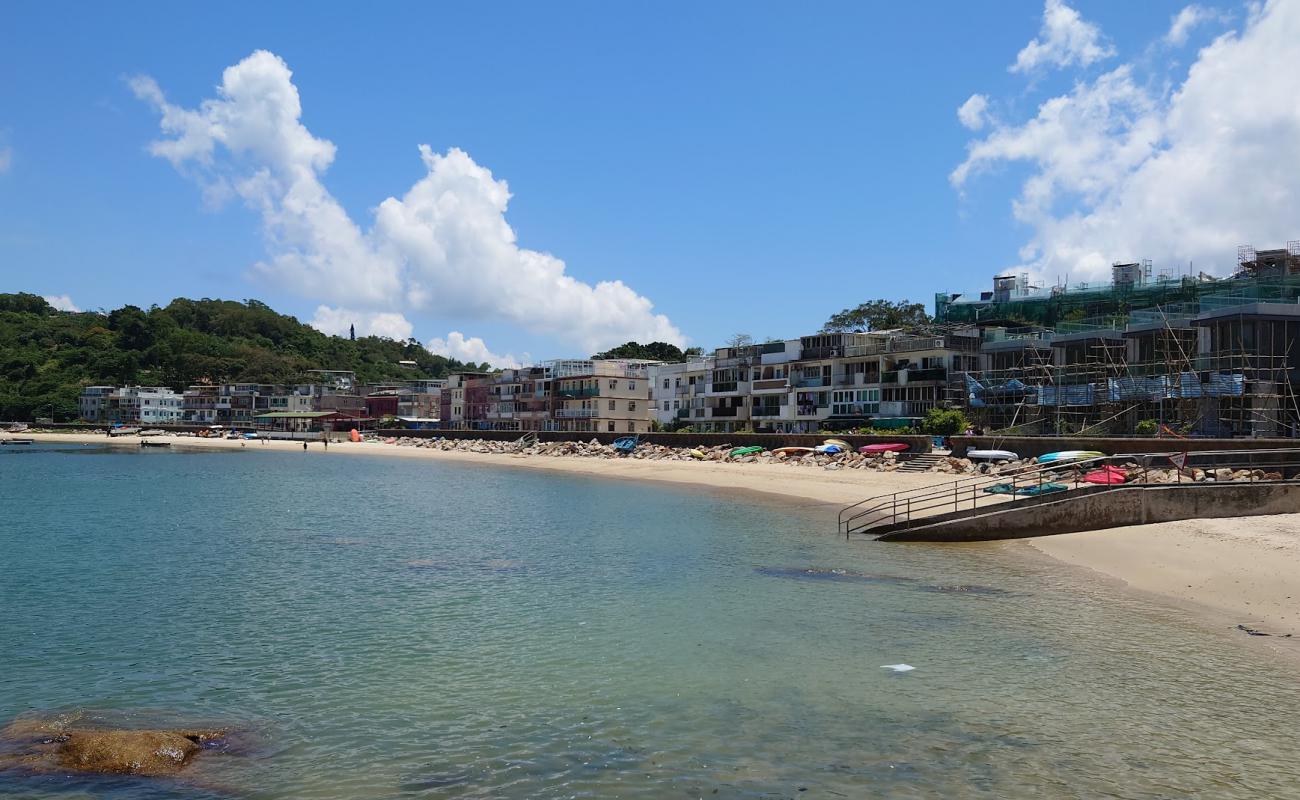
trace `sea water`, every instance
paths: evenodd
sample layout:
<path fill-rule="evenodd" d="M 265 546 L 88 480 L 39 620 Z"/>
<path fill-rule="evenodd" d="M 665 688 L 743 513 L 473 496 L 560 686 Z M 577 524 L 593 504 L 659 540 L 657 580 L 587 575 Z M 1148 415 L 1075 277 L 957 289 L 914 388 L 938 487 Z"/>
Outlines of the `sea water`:
<path fill-rule="evenodd" d="M 485 466 L 314 452 L 125 452 L 101 447 L 37 446 L 0 452 L 0 724 L 17 715 L 91 713 L 142 726 L 176 719 L 236 727 L 252 742 L 241 751 L 201 754 L 180 780 L 0 772 L 0 796 L 32 798 L 1105 797 L 1287 797 L 1300 792 L 1295 740 L 1300 699 L 1293 663 L 1191 623 L 1183 614 L 1025 553 L 1023 545 L 920 546 L 844 541 L 829 510 L 749 496 Z"/>

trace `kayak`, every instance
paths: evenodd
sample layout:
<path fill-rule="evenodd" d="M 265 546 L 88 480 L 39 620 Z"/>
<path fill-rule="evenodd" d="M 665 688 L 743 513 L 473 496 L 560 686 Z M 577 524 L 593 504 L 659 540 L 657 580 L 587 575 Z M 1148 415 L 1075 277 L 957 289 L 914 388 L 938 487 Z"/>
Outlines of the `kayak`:
<path fill-rule="evenodd" d="M 616 451 L 626 454 L 631 452 L 635 449 L 639 442 L 639 437 L 635 436 L 626 436 L 614 440 L 613 445 Z"/>
<path fill-rule="evenodd" d="M 1086 473 L 1082 480 L 1085 482 L 1102 485 L 1115 485 L 1124 483 L 1127 478 L 1127 472 L 1122 468 L 1111 466 L 1104 466 L 1100 469 Z"/>
<path fill-rule="evenodd" d="M 844 440 L 836 438 L 831 438 L 824 440 L 823 445 L 831 445 L 840 447 L 842 451 L 847 451 L 851 449 L 851 446 Z"/>
<path fill-rule="evenodd" d="M 863 446 L 859 448 L 859 453 L 867 455 L 880 454 L 887 452 L 903 452 L 910 449 L 910 445 L 903 443 L 877 443 Z"/>
<path fill-rule="evenodd" d="M 772 451 L 774 454 L 793 455 L 801 455 L 813 452 L 814 448 L 808 447 L 788 446 L 786 447 L 777 448 Z"/>
<path fill-rule="evenodd" d="M 1019 458 L 1017 454 L 1011 451 L 999 450 L 968 450 L 965 455 L 968 460 L 974 460 L 1001 461 L 999 460 L 1015 461 Z"/>
<path fill-rule="evenodd" d="M 839 454 L 845 452 L 846 447 L 842 447 L 838 444 L 827 443 L 813 448 L 814 452 L 825 454 Z"/>
<path fill-rule="evenodd" d="M 738 457 L 752 454 L 762 452 L 763 448 L 760 446 L 744 446 L 735 448 L 730 451 L 730 457 Z"/>
<path fill-rule="evenodd" d="M 697 459 L 705 459 L 705 454 L 702 450 L 698 449 L 692 449 L 687 452 L 692 458 Z"/>
<path fill-rule="evenodd" d="M 1065 463 L 1103 457 L 1106 455 L 1099 451 L 1068 450 L 1045 454 L 1038 457 L 1038 463 L 1042 464 L 1051 463 Z"/>

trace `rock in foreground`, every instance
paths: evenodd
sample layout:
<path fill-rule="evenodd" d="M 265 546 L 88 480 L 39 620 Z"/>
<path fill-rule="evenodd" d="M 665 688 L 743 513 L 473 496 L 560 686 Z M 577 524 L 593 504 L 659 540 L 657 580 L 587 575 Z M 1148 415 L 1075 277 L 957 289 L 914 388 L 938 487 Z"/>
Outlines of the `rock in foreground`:
<path fill-rule="evenodd" d="M 70 770 L 89 773 L 158 776 L 174 775 L 183 769 L 206 746 L 227 736 L 224 730 L 213 729 L 141 730 L 79 727 L 74 723 L 19 718 L 0 731 L 0 740 L 13 755 L 0 757 L 0 766 L 18 766 L 39 771 Z"/>

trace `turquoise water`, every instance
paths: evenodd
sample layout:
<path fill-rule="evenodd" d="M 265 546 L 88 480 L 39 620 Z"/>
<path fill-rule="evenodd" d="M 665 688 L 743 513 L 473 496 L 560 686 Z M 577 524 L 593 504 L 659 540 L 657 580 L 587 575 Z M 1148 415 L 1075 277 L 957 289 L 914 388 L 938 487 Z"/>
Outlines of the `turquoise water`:
<path fill-rule="evenodd" d="M 319 453 L 108 452 L 100 447 L 37 447 L 0 453 L 0 723 L 20 713 L 90 711 L 140 724 L 177 719 L 233 725 L 249 733 L 244 750 L 201 755 L 183 781 L 0 773 L 0 796 L 32 798 L 1103 797 L 1286 797 L 1300 785 L 1293 744 L 1300 699 L 1294 667 L 1231 638 L 1192 627 L 1179 613 L 1129 597 L 1025 555 L 1017 545 L 908 547 L 842 540 L 827 514 L 771 501 L 506 469 Z M 808 575 L 808 568 L 834 568 L 856 575 Z M 898 662 L 917 667 L 906 674 L 880 668 Z"/>

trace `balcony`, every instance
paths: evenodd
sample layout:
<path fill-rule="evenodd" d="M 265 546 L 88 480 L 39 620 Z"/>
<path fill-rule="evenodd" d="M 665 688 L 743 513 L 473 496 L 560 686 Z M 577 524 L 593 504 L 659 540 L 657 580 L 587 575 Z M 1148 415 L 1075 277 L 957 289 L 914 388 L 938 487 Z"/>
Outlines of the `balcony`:
<path fill-rule="evenodd" d="M 556 394 L 561 397 L 578 398 L 593 397 L 599 395 L 599 387 L 581 387 L 579 388 L 561 388 L 556 390 Z"/>
<path fill-rule="evenodd" d="M 741 409 L 738 407 L 715 407 L 709 409 L 711 417 L 736 417 Z"/>
<path fill-rule="evenodd" d="M 751 383 L 751 391 L 756 393 L 760 392 L 777 391 L 788 391 L 790 384 L 788 379 L 784 378 L 772 379 L 756 380 Z"/>
<path fill-rule="evenodd" d="M 678 419 L 684 419 L 689 417 L 691 409 L 687 408 L 683 408 L 677 410 L 674 415 Z"/>
<path fill-rule="evenodd" d="M 554 411 L 554 417 L 562 419 L 591 418 L 595 417 L 597 413 L 596 409 L 558 409 Z"/>
<path fill-rule="evenodd" d="M 795 381 L 796 388 L 818 388 L 825 387 L 830 385 L 830 380 L 826 378 L 802 378 Z"/>
<path fill-rule="evenodd" d="M 713 395 L 722 395 L 742 393 L 748 393 L 749 381 L 729 381 L 729 382 L 709 383 L 706 388 L 706 394 Z"/>
<path fill-rule="evenodd" d="M 790 407 L 786 405 L 756 405 L 751 410 L 751 417 L 758 418 L 783 417 L 785 410 Z"/>

